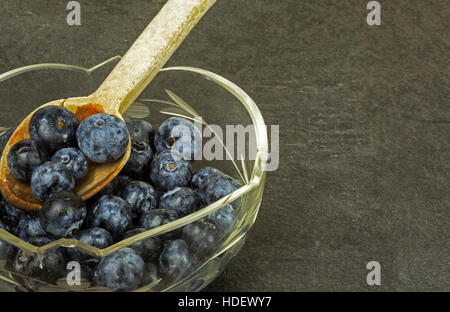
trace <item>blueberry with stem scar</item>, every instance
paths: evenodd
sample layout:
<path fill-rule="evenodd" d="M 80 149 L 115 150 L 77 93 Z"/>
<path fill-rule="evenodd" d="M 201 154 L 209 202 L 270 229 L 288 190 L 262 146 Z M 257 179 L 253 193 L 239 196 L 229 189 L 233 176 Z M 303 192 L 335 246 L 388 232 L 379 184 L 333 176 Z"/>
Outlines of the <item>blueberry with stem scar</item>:
<path fill-rule="evenodd" d="M 95 114 L 82 121 L 77 129 L 76 136 L 79 148 L 85 154 L 87 158 L 96 163 L 104 163 L 118 160 L 123 156 L 127 148 L 129 140 L 129 133 L 125 122 L 118 117 L 106 114 Z"/>
<path fill-rule="evenodd" d="M 61 162 L 74 177 L 76 181 L 78 181 L 85 177 L 88 172 L 88 162 L 84 154 L 79 150 L 75 148 L 64 148 L 59 150 L 53 155 L 51 160 Z"/>
<path fill-rule="evenodd" d="M 192 122 L 184 118 L 176 117 L 171 117 L 164 121 L 156 132 L 154 141 L 157 152 L 160 153 L 167 150 L 172 150 L 186 156 L 188 160 L 195 160 L 196 151 L 200 148 L 196 143 L 196 140 L 201 140 L 201 132 L 196 128 Z"/>
<path fill-rule="evenodd" d="M 159 190 L 163 191 L 167 191 L 172 189 L 178 186 L 182 187 L 188 185 L 192 177 L 191 166 L 189 162 L 180 158 L 177 154 L 170 151 L 164 151 L 156 156 L 153 160 L 151 166 L 150 174 L 150 178 L 153 183 Z"/>
<path fill-rule="evenodd" d="M 36 140 L 42 144 L 51 152 L 55 151 L 62 148 L 74 146 L 76 143 L 75 138 L 76 130 L 78 126 L 78 121 L 75 115 L 71 111 L 64 107 L 60 106 L 48 106 L 40 109 L 33 114 L 29 124 L 29 134 L 31 138 Z"/>

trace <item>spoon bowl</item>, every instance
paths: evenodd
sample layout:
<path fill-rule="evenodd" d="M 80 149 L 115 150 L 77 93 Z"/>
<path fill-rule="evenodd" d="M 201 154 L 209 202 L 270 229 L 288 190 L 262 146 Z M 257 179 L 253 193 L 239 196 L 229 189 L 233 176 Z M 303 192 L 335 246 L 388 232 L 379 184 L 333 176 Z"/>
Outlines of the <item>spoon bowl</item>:
<path fill-rule="evenodd" d="M 40 210 L 42 203 L 33 194 L 29 183 L 18 180 L 12 173 L 7 164 L 7 155 L 12 146 L 22 140 L 29 138 L 29 133 L 28 128 L 30 120 L 35 111 L 34 111 L 24 119 L 14 132 L 4 150 L 0 165 L 0 185 L 3 195 L 7 201 L 15 207 L 21 208 L 30 212 L 35 212 Z M 89 170 L 86 176 L 82 180 L 78 182 L 74 190 L 83 200 L 87 200 L 98 192 L 118 174 L 128 161 L 131 151 L 131 141 L 129 141 L 127 149 L 122 158 L 114 162 L 102 163 L 97 163 L 89 162 Z M 89 103 L 88 98 L 78 98 L 79 105 L 74 105 L 73 100 L 67 108 L 73 112 L 77 117 L 79 122 L 93 114 L 106 112 L 99 107 Z M 39 108 L 50 106 L 65 106 L 65 100 L 56 100 L 43 105 Z M 123 119 L 119 113 L 113 115 Z"/>

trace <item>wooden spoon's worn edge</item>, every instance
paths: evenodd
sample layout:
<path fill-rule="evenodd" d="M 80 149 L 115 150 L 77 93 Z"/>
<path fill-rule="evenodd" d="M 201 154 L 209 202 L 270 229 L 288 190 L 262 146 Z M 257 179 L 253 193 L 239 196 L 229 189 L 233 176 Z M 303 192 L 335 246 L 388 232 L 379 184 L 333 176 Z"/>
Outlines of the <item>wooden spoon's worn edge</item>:
<path fill-rule="evenodd" d="M 30 212 L 38 212 L 42 207 L 42 203 L 32 195 L 30 185 L 24 182 L 18 181 L 11 172 L 7 163 L 7 157 L 13 142 L 29 138 L 29 131 L 16 131 L 11 137 L 6 146 L 3 152 L 0 163 L 0 189 L 3 196 L 8 203 L 17 208 Z M 131 140 L 129 140 L 126 152 L 118 161 L 101 164 L 95 164 L 91 163 L 88 174 L 83 180 L 77 182 L 77 185 L 74 191 L 85 201 L 96 194 L 115 178 L 127 162 L 131 153 Z M 64 106 L 73 112 L 80 121 L 86 117 L 84 107 L 88 107 L 91 115 L 102 112 L 91 109 L 99 106 L 94 103 L 91 103 L 89 98 L 79 98 L 73 98 L 66 100 L 58 100 L 50 102 L 41 106 L 28 115 L 16 129 L 24 129 L 28 130 L 28 125 L 31 118 L 35 112 L 43 107 L 55 105 L 56 106 Z M 30 197 L 26 199 L 19 197 L 17 193 L 14 189 L 22 189 L 26 187 L 26 192 Z M 116 112 L 104 112 L 117 116 L 123 120 L 122 116 Z M 100 172 L 109 172 L 109 174 L 101 177 L 97 174 Z M 27 201 L 32 198 L 33 202 Z"/>
<path fill-rule="evenodd" d="M 17 208 L 23 209 L 29 212 L 34 212 L 39 211 L 42 205 L 35 203 L 31 203 L 23 199 L 18 197 L 11 186 L 11 183 L 15 182 L 20 187 L 25 187 L 26 183 L 11 178 L 12 174 L 7 163 L 7 156 L 10 150 L 12 142 L 29 138 L 29 134 L 28 131 L 18 131 L 16 130 L 10 138 L 3 151 L 0 163 L 0 185 L 1 193 L 8 203 Z M 42 107 L 51 106 L 62 106 L 65 100 L 56 100 L 40 106 L 27 116 L 19 125 L 16 129 L 22 129 L 24 128 L 28 130 L 28 124 L 33 114 Z"/>

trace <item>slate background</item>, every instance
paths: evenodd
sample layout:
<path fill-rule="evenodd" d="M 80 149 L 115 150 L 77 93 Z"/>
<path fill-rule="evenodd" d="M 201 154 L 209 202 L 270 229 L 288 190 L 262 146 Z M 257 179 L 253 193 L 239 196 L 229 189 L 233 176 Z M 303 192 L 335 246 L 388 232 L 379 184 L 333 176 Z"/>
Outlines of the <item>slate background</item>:
<path fill-rule="evenodd" d="M 167 64 L 203 67 L 223 75 L 246 90 L 257 102 L 268 125 L 280 124 L 280 166 L 277 171 L 269 173 L 259 217 L 244 247 L 219 278 L 207 287 L 205 291 L 450 291 L 449 183 L 450 121 L 449 97 L 450 7 L 447 0 L 412 1 L 382 1 L 382 26 L 370 27 L 366 24 L 366 1 L 296 0 L 273 1 L 265 0 L 219 0 Z M 0 72 L 34 63 L 57 62 L 91 66 L 108 57 L 124 53 L 165 1 L 161 0 L 115 0 L 79 1 L 82 6 L 82 27 L 69 27 L 66 23 L 66 1 L 46 0 L 2 0 L 0 8 Z M 382 268 L 382 286 L 370 287 L 366 284 L 366 264 L 372 260 L 380 261 Z"/>

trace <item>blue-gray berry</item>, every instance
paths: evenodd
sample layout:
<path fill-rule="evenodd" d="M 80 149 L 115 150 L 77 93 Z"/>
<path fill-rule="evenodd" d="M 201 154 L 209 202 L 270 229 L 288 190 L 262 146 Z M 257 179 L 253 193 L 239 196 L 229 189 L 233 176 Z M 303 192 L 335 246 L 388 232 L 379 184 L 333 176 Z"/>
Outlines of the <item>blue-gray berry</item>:
<path fill-rule="evenodd" d="M 42 228 L 48 233 L 58 238 L 71 236 L 75 232 L 82 226 L 87 214 L 85 203 L 78 195 L 72 192 L 63 191 L 54 194 L 48 199 L 44 203 L 41 210 L 39 212 L 39 218 Z"/>
<path fill-rule="evenodd" d="M 27 215 L 23 215 L 15 229 L 15 233 L 14 234 L 23 240 L 28 241 L 35 238 L 35 237 L 42 236 L 47 236 L 47 232 L 42 228 L 40 221 L 38 217 L 34 217 Z"/>
<path fill-rule="evenodd" d="M 163 225 L 167 224 L 176 220 L 179 218 L 177 213 L 173 211 L 165 209 L 154 209 L 142 215 L 139 221 L 139 226 L 144 229 L 147 230 L 153 229 Z M 181 229 L 176 229 L 163 234 L 162 233 L 161 238 L 164 239 L 173 238 L 179 235 Z"/>
<path fill-rule="evenodd" d="M 162 251 L 159 260 L 160 270 L 167 278 L 172 279 L 176 279 L 178 278 L 187 272 L 190 266 L 190 256 L 189 252 L 188 247 L 185 241 L 181 239 L 171 241 L 167 242 Z"/>
<path fill-rule="evenodd" d="M 2 221 L 12 230 L 17 226 L 20 220 L 25 214 L 22 210 L 16 208 L 10 204 L 4 199 L 3 199 L 0 204 L 0 216 Z"/>
<path fill-rule="evenodd" d="M 149 144 L 142 141 L 137 141 L 133 140 L 131 146 L 131 153 L 129 158 L 126 164 L 122 170 L 123 173 L 129 176 L 136 178 L 146 175 L 150 167 L 151 161 L 153 156 L 153 152 Z"/>
<path fill-rule="evenodd" d="M 75 186 L 75 179 L 73 176 L 62 163 L 53 161 L 49 161 L 36 168 L 33 172 L 31 179 L 31 188 L 32 192 L 39 200 L 44 201 L 46 200 L 53 194 L 64 191 L 73 191 Z"/>
<path fill-rule="evenodd" d="M 36 140 L 43 144 L 51 153 L 59 149 L 76 145 L 75 136 L 76 130 L 78 126 L 78 121 L 75 115 L 71 111 L 64 107 L 60 106 L 49 106 L 40 109 L 35 112 L 30 120 L 29 127 L 29 134 L 31 138 Z"/>
<path fill-rule="evenodd" d="M 64 256 L 61 250 L 59 248 L 50 250 L 42 254 L 36 255 L 31 255 L 22 250 L 19 250 L 15 258 L 14 267 L 15 271 L 20 274 L 46 282 L 53 283 L 65 274 L 66 264 Z M 49 244 L 51 240 L 45 237 L 36 237 L 30 241 L 31 244 L 37 246 L 41 246 Z"/>
<path fill-rule="evenodd" d="M 159 207 L 165 209 L 171 210 L 176 212 L 179 217 L 183 217 L 196 211 L 200 206 L 200 201 L 196 191 L 188 187 L 177 187 L 167 192 L 162 195 L 159 201 Z"/>
<path fill-rule="evenodd" d="M 124 121 L 115 116 L 104 114 L 95 114 L 82 121 L 77 129 L 76 136 L 79 148 L 85 154 L 87 158 L 96 163 L 104 163 L 118 160 L 123 156 L 127 148 L 129 140 L 129 134 L 128 129 Z"/>
<path fill-rule="evenodd" d="M 198 171 L 193 174 L 190 185 L 194 188 L 198 189 L 202 187 L 204 182 L 211 176 L 222 176 L 226 175 L 223 172 L 216 168 L 210 167 L 205 167 L 198 170 Z"/>
<path fill-rule="evenodd" d="M 162 243 L 160 237 L 156 236 L 157 237 L 151 237 L 140 241 L 132 245 L 127 246 L 132 249 L 146 261 L 150 261 L 154 260 L 158 258 L 162 247 Z M 136 228 L 125 233 L 122 239 L 130 238 L 138 234 L 145 232 L 145 230 L 141 228 Z"/>
<path fill-rule="evenodd" d="M 127 231 L 132 224 L 132 214 L 131 209 L 126 201 L 119 197 L 109 195 L 105 195 L 100 198 L 90 214 L 88 218 L 90 227 L 100 227 L 105 229 L 110 232 L 113 237 L 117 238 Z"/>
<path fill-rule="evenodd" d="M 215 225 L 207 221 L 203 220 L 200 220 L 195 222 L 188 224 L 184 226 L 182 232 L 182 236 L 188 245 L 191 253 L 194 257 L 200 258 L 211 255 L 214 249 L 218 247 L 218 242 L 220 237 Z"/>
<path fill-rule="evenodd" d="M 83 230 L 75 234 L 72 239 L 78 240 L 86 244 L 90 245 L 99 249 L 104 249 L 108 247 L 113 244 L 113 239 L 110 233 L 106 230 L 102 228 L 96 227 Z M 87 265 L 97 264 L 100 260 L 100 258 L 96 256 L 87 253 L 83 251 L 78 248 L 68 248 L 67 251 L 69 256 L 71 260 L 74 260 Z"/>
<path fill-rule="evenodd" d="M 152 125 L 148 122 L 143 120 L 133 120 L 128 122 L 127 123 L 127 124 L 132 141 L 133 140 L 144 142 L 150 145 L 151 146 L 152 144 L 155 132 Z"/>
<path fill-rule="evenodd" d="M 73 148 L 64 148 L 59 150 L 53 155 L 51 160 L 54 161 L 61 162 L 68 170 L 74 177 L 76 181 L 78 181 L 85 177 L 88 172 L 88 162 L 85 156 L 79 149 Z"/>
<path fill-rule="evenodd" d="M 189 162 L 185 160 L 179 158 L 177 154 L 170 151 L 164 151 L 156 156 L 153 160 L 151 166 L 150 174 L 150 178 L 154 186 L 156 186 L 159 190 L 163 191 L 167 191 L 172 189 L 178 186 L 187 186 L 192 178 L 191 166 Z"/>
<path fill-rule="evenodd" d="M 7 162 L 8 166 L 15 177 L 19 180 L 26 182 L 30 181 L 32 173 L 37 167 L 41 165 L 48 160 L 48 154 L 45 148 L 38 141 L 31 139 L 25 139 L 14 144 L 9 151 L 7 158 Z"/>
<path fill-rule="evenodd" d="M 228 195 L 241 187 L 241 185 L 238 181 L 231 177 L 227 175 L 212 175 L 205 178 L 204 182 L 198 190 L 198 193 L 203 202 L 207 205 L 209 205 L 222 198 Z M 240 198 L 231 203 L 234 209 L 238 210 L 240 206 Z"/>
<path fill-rule="evenodd" d="M 125 186 L 121 191 L 121 196 L 129 205 L 132 211 L 133 217 L 134 219 L 138 218 L 142 215 L 157 207 L 158 199 L 157 193 L 153 187 L 149 184 L 145 182 L 139 181 L 132 181 Z"/>
<path fill-rule="evenodd" d="M 232 205 L 227 205 L 219 209 L 208 215 L 208 220 L 215 225 L 218 230 L 222 235 L 226 235 L 230 233 L 237 222 L 237 217 Z"/>
<path fill-rule="evenodd" d="M 144 262 L 142 258 L 134 252 L 136 251 L 129 248 L 123 248 L 112 254 L 107 256 L 101 260 L 95 273 L 95 279 L 98 285 L 107 287 L 115 291 L 128 291 L 136 289 L 140 283 L 144 273 Z"/>
<path fill-rule="evenodd" d="M 156 132 L 154 141 L 157 153 L 160 153 L 167 150 L 172 150 L 183 155 L 186 154 L 187 160 L 194 160 L 195 158 L 196 151 L 198 152 L 201 148 L 200 144 L 201 134 L 199 130 L 195 127 L 193 123 L 186 119 L 178 117 L 171 117 L 164 121 Z"/>

